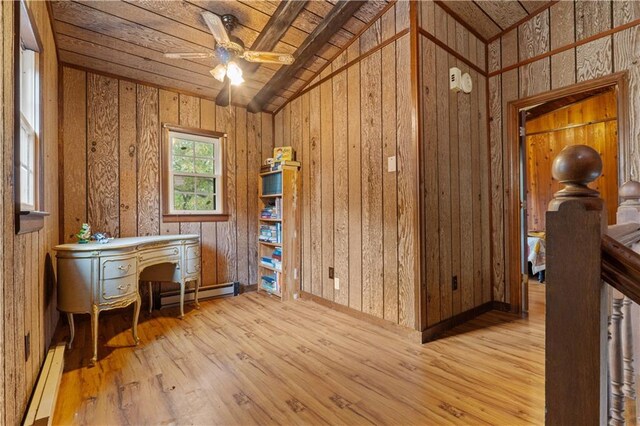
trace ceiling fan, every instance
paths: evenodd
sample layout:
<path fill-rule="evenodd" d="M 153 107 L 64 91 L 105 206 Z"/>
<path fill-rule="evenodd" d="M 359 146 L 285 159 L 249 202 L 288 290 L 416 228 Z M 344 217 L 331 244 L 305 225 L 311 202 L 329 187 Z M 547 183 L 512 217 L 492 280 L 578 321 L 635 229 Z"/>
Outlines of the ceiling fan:
<path fill-rule="evenodd" d="M 290 65 L 294 62 L 294 57 L 286 53 L 268 52 L 245 50 L 244 43 L 238 38 L 230 35 L 238 22 L 237 18 L 230 14 L 219 16 L 208 11 L 203 11 L 202 16 L 217 43 L 213 52 L 171 53 L 165 53 L 165 57 L 177 59 L 195 59 L 215 57 L 221 62 L 209 72 L 222 83 L 227 76 L 231 85 L 238 85 L 244 82 L 242 70 L 238 64 L 237 59 L 243 59 L 250 62 Z"/>

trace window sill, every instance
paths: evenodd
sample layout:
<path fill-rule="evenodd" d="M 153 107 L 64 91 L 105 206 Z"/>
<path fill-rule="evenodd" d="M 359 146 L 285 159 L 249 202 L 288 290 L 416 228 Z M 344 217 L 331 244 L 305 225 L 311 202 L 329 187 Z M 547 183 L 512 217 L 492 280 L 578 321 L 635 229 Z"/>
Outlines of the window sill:
<path fill-rule="evenodd" d="M 190 215 L 170 214 L 163 214 L 162 218 L 164 223 L 189 222 L 224 222 L 229 220 L 230 216 L 229 214 L 205 215 L 200 215 L 194 214 Z"/>
<path fill-rule="evenodd" d="M 38 231 L 44 227 L 44 218 L 50 215 L 50 213 L 41 211 L 20 211 L 17 218 L 16 231 L 17 234 L 23 234 Z"/>

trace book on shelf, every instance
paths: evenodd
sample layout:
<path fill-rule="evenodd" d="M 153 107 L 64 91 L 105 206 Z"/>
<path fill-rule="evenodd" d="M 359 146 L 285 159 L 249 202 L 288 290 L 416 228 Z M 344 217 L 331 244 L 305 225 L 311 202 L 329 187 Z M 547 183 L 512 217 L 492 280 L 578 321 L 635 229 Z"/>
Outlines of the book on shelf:
<path fill-rule="evenodd" d="M 260 226 L 259 241 L 277 244 L 282 242 L 282 225 L 279 223 L 271 225 L 267 224 L 261 224 Z"/>
<path fill-rule="evenodd" d="M 276 269 L 279 271 L 281 270 L 282 266 L 281 260 L 275 259 L 271 257 L 267 257 L 263 256 L 262 258 L 261 256 L 261 264 L 264 266 Z"/>
<path fill-rule="evenodd" d="M 278 274 L 272 274 L 270 275 L 263 275 L 261 278 L 261 287 L 266 290 L 272 292 L 280 292 L 280 279 Z"/>
<path fill-rule="evenodd" d="M 283 184 L 282 179 L 283 178 L 282 173 L 276 173 L 274 174 L 269 174 L 261 177 L 262 187 L 262 196 L 279 195 L 282 193 Z"/>
<path fill-rule="evenodd" d="M 287 166 L 291 166 L 300 167 L 301 165 L 302 164 L 298 161 L 292 160 L 283 160 L 285 161 L 276 162 L 271 165 L 262 165 L 260 171 L 260 173 L 266 173 L 274 171 L 278 171 L 282 170 L 283 165 Z"/>
<path fill-rule="evenodd" d="M 278 247 L 274 249 L 272 254 L 272 258 L 280 262 L 282 261 L 282 248 L 280 247 Z"/>
<path fill-rule="evenodd" d="M 261 219 L 281 219 L 281 207 L 282 201 L 280 198 L 276 198 L 276 199 L 269 203 L 265 205 L 265 206 L 261 211 Z"/>

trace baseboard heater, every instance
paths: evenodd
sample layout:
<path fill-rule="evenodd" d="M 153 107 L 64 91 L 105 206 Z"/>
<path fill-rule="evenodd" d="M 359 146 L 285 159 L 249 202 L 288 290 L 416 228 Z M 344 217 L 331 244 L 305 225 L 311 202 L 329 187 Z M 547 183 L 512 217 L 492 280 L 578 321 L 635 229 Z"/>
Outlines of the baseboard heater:
<path fill-rule="evenodd" d="M 240 286 L 239 282 L 233 282 L 229 283 L 199 287 L 199 301 L 229 296 L 237 296 L 240 290 Z M 160 309 L 170 307 L 179 306 L 180 294 L 179 290 L 170 290 L 172 291 L 160 292 L 154 302 L 154 306 L 158 306 Z M 194 300 L 195 296 L 193 287 L 185 290 L 185 303 Z"/>
<path fill-rule="evenodd" d="M 37 425 L 35 426 L 51 425 L 52 423 L 59 387 L 64 368 L 64 359 L 65 343 L 60 343 L 49 349 L 42 368 L 26 413 L 23 424 L 25 426 Z"/>

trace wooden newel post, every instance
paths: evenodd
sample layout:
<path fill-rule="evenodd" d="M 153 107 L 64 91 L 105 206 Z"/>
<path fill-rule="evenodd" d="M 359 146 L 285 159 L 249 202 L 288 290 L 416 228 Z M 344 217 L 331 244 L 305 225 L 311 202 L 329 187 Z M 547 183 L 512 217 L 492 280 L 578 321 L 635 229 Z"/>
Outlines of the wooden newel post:
<path fill-rule="evenodd" d="M 545 386 L 546 408 L 546 425 L 594 425 L 607 424 L 607 292 L 601 278 L 601 241 L 606 225 L 606 210 L 598 192 L 586 186 L 602 174 L 602 162 L 600 156 L 593 148 L 583 145 L 565 147 L 553 161 L 552 171 L 554 178 L 564 184 L 565 188 L 555 194 L 546 214 L 547 272 L 546 313 L 546 375 Z"/>

